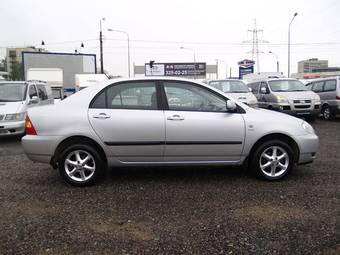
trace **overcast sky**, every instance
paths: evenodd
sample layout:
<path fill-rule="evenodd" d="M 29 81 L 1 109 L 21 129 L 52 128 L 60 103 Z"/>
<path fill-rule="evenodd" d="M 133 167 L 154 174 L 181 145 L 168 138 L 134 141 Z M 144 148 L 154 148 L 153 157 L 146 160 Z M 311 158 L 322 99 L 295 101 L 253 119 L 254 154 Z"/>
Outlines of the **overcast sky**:
<path fill-rule="evenodd" d="M 126 35 L 113 32 L 106 32 L 108 28 L 123 30 L 129 32 L 131 43 L 131 63 L 142 65 L 150 60 L 158 62 L 193 62 L 193 53 L 189 50 L 180 50 L 181 46 L 195 49 L 197 61 L 213 64 L 219 59 L 219 73 L 225 77 L 227 66 L 232 68 L 233 76 L 237 75 L 237 61 L 251 57 L 251 44 L 241 43 L 252 38 L 252 34 L 246 31 L 253 28 L 255 18 L 259 29 L 263 29 L 258 38 L 269 42 L 260 45 L 260 71 L 276 71 L 276 57 L 268 52 L 270 50 L 278 54 L 281 70 L 287 73 L 287 43 L 288 25 L 294 13 L 299 12 L 291 27 L 291 72 L 297 72 L 297 61 L 314 57 L 329 60 L 329 66 L 340 66 L 340 0 L 244 0 L 238 1 L 216 0 L 173 0 L 169 1 L 157 0 L 98 0 L 94 1 L 76 0 L 1 0 L 0 9 L 1 34 L 0 39 L 0 58 L 5 58 L 5 46 L 39 46 L 41 39 L 45 41 L 47 50 L 55 52 L 73 52 L 83 42 L 85 46 L 81 53 L 96 53 L 99 61 L 99 21 L 101 17 L 107 17 L 103 24 L 104 40 L 104 67 L 113 75 L 127 75 Z"/>

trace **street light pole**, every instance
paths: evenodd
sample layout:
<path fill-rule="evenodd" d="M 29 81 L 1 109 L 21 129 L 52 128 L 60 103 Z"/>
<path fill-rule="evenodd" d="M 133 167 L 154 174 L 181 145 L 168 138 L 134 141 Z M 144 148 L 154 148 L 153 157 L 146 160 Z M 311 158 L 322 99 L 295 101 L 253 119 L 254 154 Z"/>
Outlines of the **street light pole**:
<path fill-rule="evenodd" d="M 297 12 L 295 13 L 294 14 L 294 15 L 289 24 L 288 33 L 288 79 L 290 76 L 290 31 L 291 25 L 294 19 L 298 14 Z"/>
<path fill-rule="evenodd" d="M 103 43 L 102 28 L 102 21 L 105 21 L 105 18 L 101 18 L 100 21 L 100 32 L 99 36 L 100 46 L 100 62 L 101 70 L 101 74 L 104 74 L 104 70 L 103 55 Z"/>
<path fill-rule="evenodd" d="M 108 31 L 112 32 L 116 32 L 125 34 L 127 37 L 127 50 L 128 52 L 127 51 L 128 63 L 128 75 L 130 78 L 130 43 L 129 34 L 125 31 L 112 29 L 108 29 Z"/>
<path fill-rule="evenodd" d="M 189 50 L 193 52 L 194 67 L 194 79 L 196 79 L 196 56 L 195 49 L 191 48 L 184 47 L 180 47 L 180 49 L 185 50 Z"/>
<path fill-rule="evenodd" d="M 218 81 L 218 68 L 219 60 L 217 59 L 215 59 L 216 63 L 216 78 Z"/>
<path fill-rule="evenodd" d="M 269 53 L 274 55 L 276 57 L 276 61 L 277 71 L 279 74 L 279 62 L 278 55 L 275 53 L 271 51 L 269 51 Z"/>

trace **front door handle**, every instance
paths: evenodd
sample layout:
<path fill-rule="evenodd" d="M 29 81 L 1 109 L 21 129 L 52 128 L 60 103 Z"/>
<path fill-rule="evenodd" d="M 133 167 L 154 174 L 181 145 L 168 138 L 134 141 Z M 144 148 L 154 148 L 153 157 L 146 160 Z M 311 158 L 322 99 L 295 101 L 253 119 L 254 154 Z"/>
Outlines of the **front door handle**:
<path fill-rule="evenodd" d="M 170 116 L 166 119 L 169 120 L 179 121 L 184 120 L 184 117 L 181 116 L 177 114 Z"/>
<path fill-rule="evenodd" d="M 93 118 L 100 119 L 107 119 L 111 117 L 104 113 L 100 113 L 96 115 L 93 115 Z"/>

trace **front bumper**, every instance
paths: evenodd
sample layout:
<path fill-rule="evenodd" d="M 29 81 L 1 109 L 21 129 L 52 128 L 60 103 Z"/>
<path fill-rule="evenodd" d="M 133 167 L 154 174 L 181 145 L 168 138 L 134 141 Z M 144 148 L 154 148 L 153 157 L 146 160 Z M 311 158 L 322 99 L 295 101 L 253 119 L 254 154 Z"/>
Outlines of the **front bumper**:
<path fill-rule="evenodd" d="M 0 136 L 15 135 L 24 134 L 25 132 L 25 121 L 17 121 L 9 122 L 11 121 L 3 122 L 1 120 L 0 125 Z"/>
<path fill-rule="evenodd" d="M 305 107 L 301 105 L 295 105 L 292 103 L 288 103 L 286 104 L 277 104 L 273 105 L 274 109 L 284 113 L 298 117 L 318 116 L 319 116 L 321 109 L 321 105 L 312 103 L 309 107 L 303 108 L 297 108 L 300 107 Z"/>
<path fill-rule="evenodd" d="M 23 149 L 26 154 L 28 158 L 35 162 L 48 163 L 50 163 L 51 159 L 54 154 L 56 148 L 62 138 L 63 137 L 57 136 L 41 136 L 31 135 L 27 135 L 22 138 L 21 142 Z"/>
<path fill-rule="evenodd" d="M 316 157 L 316 154 L 318 150 L 319 146 L 319 139 L 317 135 L 313 134 L 306 134 L 308 135 L 300 136 L 296 136 L 294 137 L 299 147 L 300 153 L 299 158 L 297 163 L 300 164 L 305 164 L 312 163 Z"/>

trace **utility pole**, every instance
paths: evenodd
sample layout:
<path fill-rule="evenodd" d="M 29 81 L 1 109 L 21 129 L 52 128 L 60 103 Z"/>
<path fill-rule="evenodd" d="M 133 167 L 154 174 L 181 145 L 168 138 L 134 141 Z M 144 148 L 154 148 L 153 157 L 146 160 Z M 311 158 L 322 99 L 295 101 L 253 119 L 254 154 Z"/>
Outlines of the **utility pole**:
<path fill-rule="evenodd" d="M 297 11 L 292 18 L 289 24 L 288 31 L 288 79 L 290 76 L 290 33 L 291 25 L 294 19 L 298 14 Z"/>
<path fill-rule="evenodd" d="M 214 60 L 216 61 L 216 78 L 218 81 L 218 66 L 219 60 L 218 59 Z"/>
<path fill-rule="evenodd" d="M 252 33 L 252 40 L 248 40 L 243 42 L 246 43 L 252 43 L 252 51 L 251 49 L 252 58 L 253 62 L 255 60 L 256 65 L 257 69 L 257 73 L 260 73 L 260 63 L 259 54 L 265 52 L 260 51 L 259 48 L 258 44 L 261 43 L 268 43 L 268 41 L 260 40 L 258 38 L 258 33 L 263 33 L 263 30 L 261 29 L 257 29 L 256 18 L 254 21 L 254 28 L 247 31 Z"/>
<path fill-rule="evenodd" d="M 101 74 L 104 74 L 104 70 L 103 57 L 103 43 L 102 28 L 102 21 L 105 21 L 105 18 L 101 18 L 100 21 L 100 32 L 99 36 L 100 46 L 100 62 L 101 70 Z"/>

